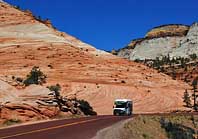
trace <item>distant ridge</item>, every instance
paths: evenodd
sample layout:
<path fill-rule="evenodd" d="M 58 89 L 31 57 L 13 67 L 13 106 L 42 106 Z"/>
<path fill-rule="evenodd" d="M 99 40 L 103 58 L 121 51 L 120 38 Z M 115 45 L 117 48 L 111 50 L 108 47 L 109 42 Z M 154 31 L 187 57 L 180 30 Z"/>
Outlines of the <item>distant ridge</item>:
<path fill-rule="evenodd" d="M 168 24 L 159 26 L 149 30 L 145 35 L 145 37 L 141 39 L 136 39 L 131 41 L 128 45 L 123 48 L 118 50 L 118 56 L 127 58 L 131 60 L 142 59 L 140 60 L 149 59 L 156 59 L 156 57 L 166 56 L 168 55 L 171 57 L 188 57 L 193 54 L 198 54 L 198 41 L 196 36 L 197 36 L 198 25 L 196 22 L 191 25 L 175 24 Z"/>

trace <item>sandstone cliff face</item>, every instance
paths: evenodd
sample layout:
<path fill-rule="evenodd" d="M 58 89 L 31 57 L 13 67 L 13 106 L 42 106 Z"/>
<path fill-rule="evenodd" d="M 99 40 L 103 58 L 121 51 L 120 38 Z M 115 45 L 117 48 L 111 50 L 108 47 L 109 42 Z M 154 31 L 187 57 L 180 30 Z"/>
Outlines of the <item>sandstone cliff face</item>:
<path fill-rule="evenodd" d="M 172 57 L 187 57 L 191 54 L 198 54 L 198 50 L 197 52 L 198 46 L 197 40 L 198 30 L 197 23 L 195 23 L 189 28 L 188 26 L 180 25 L 169 25 L 165 26 L 157 27 L 148 32 L 145 37 L 140 42 L 136 43 L 135 44 L 133 40 L 129 45 L 131 47 L 127 47 L 122 49 L 118 52 L 118 56 L 127 58 L 131 60 L 140 59 L 140 60 L 149 59 L 154 59 L 157 57 L 170 55 Z"/>
<path fill-rule="evenodd" d="M 163 55 L 168 55 L 175 47 L 179 45 L 180 39 L 181 41 L 183 37 L 164 37 L 162 38 L 155 38 L 147 40 L 145 40 L 138 44 L 136 46 L 132 51 L 130 54 L 130 60 L 141 59 L 151 59 L 162 56 Z"/>
<path fill-rule="evenodd" d="M 184 39 L 182 39 L 178 48 L 173 50 L 170 54 L 170 56 L 172 56 L 173 58 L 173 56 L 177 57 L 182 56 L 187 57 L 191 54 L 197 54 L 198 56 L 198 23 L 194 23 L 190 28 L 187 35 L 186 35 Z"/>
<path fill-rule="evenodd" d="M 70 96 L 74 95 L 78 98 L 87 100 L 98 114 L 112 114 L 112 108 L 114 99 L 119 98 L 128 98 L 134 100 L 134 113 L 168 112 L 177 109 L 185 109 L 183 106 L 183 100 L 182 98 L 184 89 L 189 88 L 188 85 L 179 81 L 172 80 L 170 77 L 158 72 L 143 65 L 128 61 L 105 52 L 98 50 L 91 46 L 65 33 L 60 32 L 47 25 L 34 19 L 31 14 L 27 15 L 23 12 L 17 10 L 8 4 L 0 3 L 0 7 L 5 9 L 0 8 L 0 79 L 0 101 L 4 108 L 0 108 L 0 112 L 1 120 L 11 118 L 8 113 L 20 118 L 25 119 L 24 121 L 47 118 L 57 115 L 57 109 L 54 107 L 42 107 L 37 103 L 40 98 L 48 97 L 48 92 L 45 87 L 49 85 L 54 85 L 58 83 L 61 85 L 62 89 L 61 95 L 66 96 Z M 40 87 L 36 86 L 32 86 L 25 89 L 15 88 L 8 78 L 13 76 L 23 78 L 27 75 L 33 66 L 39 66 L 42 71 L 47 75 L 47 83 Z M 21 17 L 16 19 L 19 15 Z"/>

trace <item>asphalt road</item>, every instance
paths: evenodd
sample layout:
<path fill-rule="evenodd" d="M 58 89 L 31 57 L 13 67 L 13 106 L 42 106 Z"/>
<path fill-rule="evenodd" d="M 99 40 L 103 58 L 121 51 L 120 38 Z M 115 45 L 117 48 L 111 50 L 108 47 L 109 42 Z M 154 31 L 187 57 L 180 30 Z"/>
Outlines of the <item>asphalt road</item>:
<path fill-rule="evenodd" d="M 130 117 L 124 116 L 95 116 L 91 117 L 87 117 L 74 119 L 69 119 L 53 121 L 40 123 L 35 124 L 18 126 L 4 129 L 0 129 L 0 139 L 90 139 L 96 135 L 97 131 L 98 131 L 115 123 L 122 120 L 129 118 Z"/>

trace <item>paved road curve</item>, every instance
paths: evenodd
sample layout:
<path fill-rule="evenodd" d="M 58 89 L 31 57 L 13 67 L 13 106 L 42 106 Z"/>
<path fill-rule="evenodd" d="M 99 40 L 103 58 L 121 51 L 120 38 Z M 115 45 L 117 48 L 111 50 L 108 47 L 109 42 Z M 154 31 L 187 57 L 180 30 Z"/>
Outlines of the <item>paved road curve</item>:
<path fill-rule="evenodd" d="M 111 116 L 94 116 L 92 117 L 87 117 L 75 119 L 70 119 L 53 121 L 49 122 L 39 123 L 36 124 L 19 126 L 0 130 L 0 139 L 90 139 L 96 135 L 97 131 L 104 128 L 109 126 L 119 121 L 129 118 L 125 116 L 121 117 Z"/>

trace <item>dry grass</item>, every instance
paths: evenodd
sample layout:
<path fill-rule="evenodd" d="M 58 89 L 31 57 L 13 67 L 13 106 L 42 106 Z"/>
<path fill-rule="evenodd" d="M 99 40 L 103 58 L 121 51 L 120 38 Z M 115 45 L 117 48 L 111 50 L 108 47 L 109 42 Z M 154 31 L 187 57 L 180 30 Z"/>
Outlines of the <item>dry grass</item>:
<path fill-rule="evenodd" d="M 198 135 L 198 116 L 138 116 L 124 125 L 121 135 L 122 139 L 197 139 Z"/>

